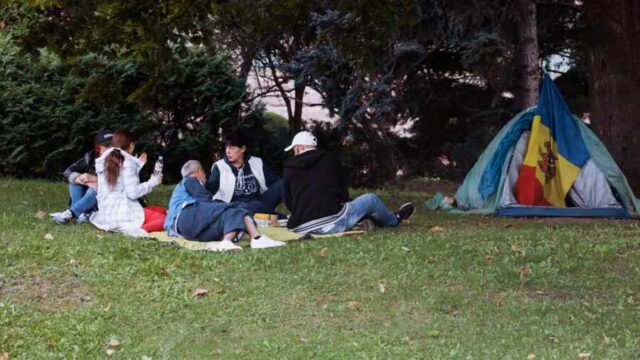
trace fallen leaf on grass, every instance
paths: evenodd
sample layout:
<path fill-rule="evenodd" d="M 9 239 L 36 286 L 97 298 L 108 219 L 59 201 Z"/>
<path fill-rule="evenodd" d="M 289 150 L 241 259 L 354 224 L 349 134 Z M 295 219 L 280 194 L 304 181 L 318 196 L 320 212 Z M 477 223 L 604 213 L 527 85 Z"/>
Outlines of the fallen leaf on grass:
<path fill-rule="evenodd" d="M 4 303 L 2 302 L 0 302 L 0 309 L 3 308 L 4 308 Z"/>
<path fill-rule="evenodd" d="M 114 349 L 108 348 L 106 351 L 106 355 L 110 357 L 114 355 L 115 354 L 115 350 Z"/>
<path fill-rule="evenodd" d="M 347 304 L 348 307 L 353 310 L 359 311 L 361 310 L 361 306 L 358 302 L 354 301 L 349 301 Z"/>
<path fill-rule="evenodd" d="M 494 260 L 496 257 L 496 255 L 492 254 L 487 254 L 483 257 L 487 260 Z"/>
<path fill-rule="evenodd" d="M 580 360 L 590 360 L 591 358 L 591 353 L 587 352 L 582 352 L 581 354 L 580 352 L 578 356 Z"/>
<path fill-rule="evenodd" d="M 201 297 L 209 293 L 209 290 L 204 288 L 196 288 L 192 293 L 192 298 L 195 297 Z"/>
<path fill-rule="evenodd" d="M 38 210 L 35 215 L 36 218 L 40 219 L 44 219 L 46 216 L 46 212 L 45 212 L 42 210 Z"/>
<path fill-rule="evenodd" d="M 452 311 L 451 315 L 454 316 L 459 316 L 461 314 L 460 310 L 459 310 L 455 309 L 457 310 Z"/>
<path fill-rule="evenodd" d="M 104 237 L 103 236 L 98 234 L 97 237 L 99 239 L 103 239 Z"/>
<path fill-rule="evenodd" d="M 427 334 L 429 337 L 436 338 L 440 336 L 440 332 L 438 330 L 432 329 L 433 330 L 429 330 Z"/>
<path fill-rule="evenodd" d="M 386 291 L 386 282 L 383 282 L 378 284 L 378 291 L 379 289 L 380 293 L 383 293 L 383 295 Z"/>
<path fill-rule="evenodd" d="M 9 353 L 7 352 L 2 352 L 4 353 L 0 354 L 0 360 L 9 360 Z"/>
<path fill-rule="evenodd" d="M 325 257 L 328 251 L 328 248 L 327 247 L 323 247 L 320 251 L 319 254 L 321 257 Z"/>
<path fill-rule="evenodd" d="M 116 339 L 111 339 L 108 344 L 108 347 L 111 348 L 117 348 L 122 344 Z"/>
<path fill-rule="evenodd" d="M 494 304 L 497 306 L 503 306 L 504 304 L 504 299 L 499 297 L 497 297 L 493 299 Z"/>
<path fill-rule="evenodd" d="M 70 265 L 75 267 L 76 266 L 78 265 L 77 260 L 73 259 L 71 259 L 69 263 Z"/>
<path fill-rule="evenodd" d="M 410 248 L 406 247 L 402 246 L 404 247 L 401 247 L 401 249 L 408 252 L 411 251 Z"/>
<path fill-rule="evenodd" d="M 523 277 L 532 273 L 533 271 L 532 269 L 524 266 L 521 266 L 519 270 L 520 276 Z"/>
<path fill-rule="evenodd" d="M 307 343 L 309 340 L 303 337 L 300 337 L 299 340 L 300 342 Z"/>
<path fill-rule="evenodd" d="M 54 238 L 52 234 L 51 233 L 47 233 L 46 235 L 45 233 L 44 239 L 49 240 L 53 240 Z"/>
<path fill-rule="evenodd" d="M 170 271 L 164 267 L 162 267 L 159 269 L 159 273 L 162 275 L 169 275 L 170 273 Z"/>
<path fill-rule="evenodd" d="M 431 227 L 429 231 L 432 233 L 440 233 L 444 232 L 444 229 L 442 227 L 438 226 L 434 226 L 432 227 Z"/>
<path fill-rule="evenodd" d="M 626 303 L 631 305 L 635 304 L 635 301 L 633 297 L 631 296 L 630 296 L 626 299 Z"/>
<path fill-rule="evenodd" d="M 530 354 L 528 354 L 527 359 L 528 360 L 534 360 L 536 359 L 536 355 L 532 353 Z"/>
<path fill-rule="evenodd" d="M 520 254 L 524 256 L 525 253 L 521 246 L 517 244 L 513 244 L 511 247 L 511 251 L 515 253 Z"/>
<path fill-rule="evenodd" d="M 558 343 L 560 342 L 559 339 L 553 336 L 551 336 L 548 338 L 550 342 L 554 343 Z"/>
<path fill-rule="evenodd" d="M 87 302 L 92 300 L 91 296 L 87 295 L 85 295 L 81 297 L 81 301 Z"/>
<path fill-rule="evenodd" d="M 605 344 L 609 344 L 611 340 L 610 338 L 605 335 L 603 336 L 603 340 Z"/>
<path fill-rule="evenodd" d="M 513 227 L 513 224 L 507 224 L 503 225 L 503 228 L 509 228 Z"/>
<path fill-rule="evenodd" d="M 584 313 L 587 317 L 592 318 L 596 317 L 595 316 L 594 314 L 588 311 L 585 311 Z"/>

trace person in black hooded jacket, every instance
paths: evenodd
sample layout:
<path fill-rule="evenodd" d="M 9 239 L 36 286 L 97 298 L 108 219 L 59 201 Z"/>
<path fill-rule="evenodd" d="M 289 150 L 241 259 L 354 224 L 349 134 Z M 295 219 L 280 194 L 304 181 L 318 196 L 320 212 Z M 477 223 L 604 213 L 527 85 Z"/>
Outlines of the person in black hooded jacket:
<path fill-rule="evenodd" d="M 386 227 L 396 226 L 411 217 L 415 210 L 415 206 L 410 203 L 404 204 L 394 213 L 387 208 L 377 195 L 371 193 L 362 195 L 349 202 L 348 182 L 341 165 L 335 156 L 317 147 L 317 139 L 311 133 L 304 131 L 297 134 L 288 148 L 284 151 L 294 150 L 295 156 L 284 161 L 283 191 L 284 203 L 291 212 L 287 225 L 289 229 L 301 233 L 331 234 L 349 230 L 363 219 L 368 218 L 378 225 Z"/>
<path fill-rule="evenodd" d="M 53 221 L 58 224 L 66 224 L 72 219 L 76 218 L 76 223 L 83 223 L 88 221 L 90 213 L 97 209 L 97 180 L 95 166 L 95 159 L 103 153 L 110 145 L 113 136 L 113 132 L 109 130 L 101 130 L 96 135 L 94 139 L 94 147 L 93 151 L 87 153 L 80 159 L 75 162 L 65 169 L 63 175 L 69 183 L 70 203 L 70 207 L 64 211 L 51 213 L 50 215 Z"/>

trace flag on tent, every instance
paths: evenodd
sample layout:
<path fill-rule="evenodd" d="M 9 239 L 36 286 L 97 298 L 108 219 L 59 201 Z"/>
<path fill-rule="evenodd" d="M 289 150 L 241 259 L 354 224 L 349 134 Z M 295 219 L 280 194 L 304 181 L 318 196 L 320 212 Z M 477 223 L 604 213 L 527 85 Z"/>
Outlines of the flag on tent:
<path fill-rule="evenodd" d="M 560 207 L 566 207 L 565 198 L 572 186 L 581 169 L 590 157 L 577 123 L 550 76 L 546 73 L 533 121 L 527 152 L 516 184 L 516 197 L 519 203 L 525 205 L 542 205 Z"/>

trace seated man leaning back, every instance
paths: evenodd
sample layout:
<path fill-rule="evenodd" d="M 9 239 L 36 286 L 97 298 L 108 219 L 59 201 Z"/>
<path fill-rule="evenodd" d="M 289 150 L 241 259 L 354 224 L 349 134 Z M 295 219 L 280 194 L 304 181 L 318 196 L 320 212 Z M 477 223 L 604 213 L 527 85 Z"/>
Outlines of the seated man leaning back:
<path fill-rule="evenodd" d="M 292 230 L 299 233 L 330 234 L 347 231 L 363 220 L 372 220 L 376 225 L 384 227 L 395 227 L 411 217 L 416 209 L 412 203 L 403 204 L 395 213 L 390 211 L 378 196 L 372 193 L 362 195 L 349 202 L 348 182 L 341 165 L 335 156 L 317 147 L 317 139 L 309 132 L 304 131 L 297 134 L 288 148 L 284 151 L 294 150 L 295 156 L 286 160 L 284 164 L 284 203 L 291 212 L 287 225 Z"/>
<path fill-rule="evenodd" d="M 243 249 L 232 242 L 238 239 L 246 232 L 251 236 L 251 248 L 265 248 L 282 246 L 286 243 L 279 241 L 275 241 L 266 236 L 259 233 L 253 220 L 250 216 L 250 212 L 239 203 L 228 203 L 212 200 L 211 194 L 205 187 L 206 175 L 200 162 L 191 159 L 183 165 L 181 172 L 183 179 L 176 186 L 172 194 L 167 217 L 164 226 L 170 235 L 179 235 L 188 240 L 210 242 L 222 239 L 220 243 L 211 243 L 208 249 L 216 251 L 237 251 Z"/>
<path fill-rule="evenodd" d="M 233 133 L 225 137 L 225 157 L 214 163 L 206 187 L 213 195 L 213 199 L 226 202 L 241 202 L 246 209 L 252 214 L 259 213 L 275 214 L 275 209 L 282 201 L 282 180 L 271 172 L 259 157 L 248 155 L 247 142 L 245 137 L 237 133 Z"/>

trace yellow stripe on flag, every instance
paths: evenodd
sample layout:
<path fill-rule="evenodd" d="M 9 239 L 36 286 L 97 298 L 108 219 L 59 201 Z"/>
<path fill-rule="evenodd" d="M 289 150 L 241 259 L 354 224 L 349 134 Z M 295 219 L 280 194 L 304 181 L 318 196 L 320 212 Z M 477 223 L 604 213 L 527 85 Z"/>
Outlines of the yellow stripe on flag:
<path fill-rule="evenodd" d="M 533 122 L 530 138 L 526 155 L 523 164 L 532 167 L 536 168 L 536 178 L 543 188 L 545 200 L 554 207 L 566 207 L 565 198 L 572 186 L 580 171 L 581 170 L 558 153 L 557 143 L 554 140 L 548 127 L 541 123 L 541 116 L 535 116 Z"/>

